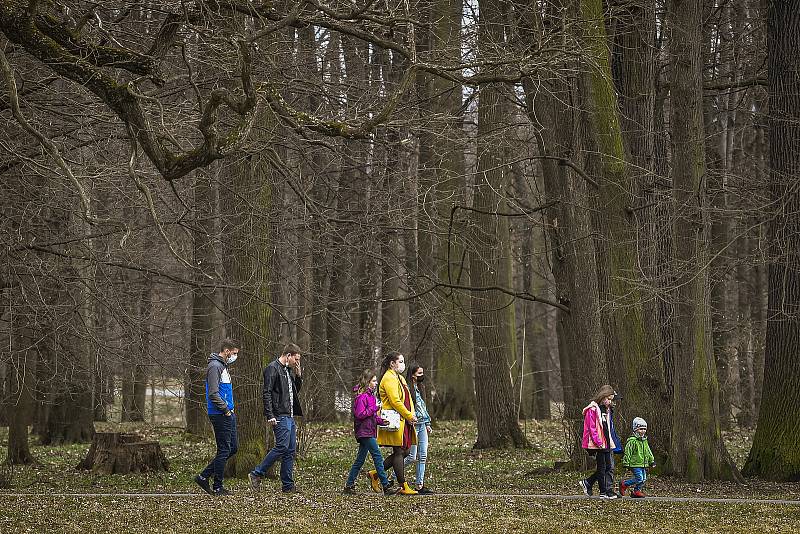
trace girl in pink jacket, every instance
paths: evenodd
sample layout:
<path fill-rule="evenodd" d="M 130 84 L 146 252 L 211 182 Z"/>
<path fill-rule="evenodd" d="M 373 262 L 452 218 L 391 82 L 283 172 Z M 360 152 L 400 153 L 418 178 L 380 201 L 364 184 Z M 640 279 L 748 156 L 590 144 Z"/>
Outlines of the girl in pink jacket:
<path fill-rule="evenodd" d="M 375 396 L 377 385 L 377 378 L 374 370 L 370 369 L 363 372 L 358 385 L 354 388 L 355 398 L 353 404 L 354 432 L 359 446 L 356 458 L 350 470 L 343 492 L 345 494 L 355 494 L 355 480 L 366 459 L 367 453 L 371 454 L 375 469 L 368 474 L 373 490 L 377 492 L 383 492 L 388 495 L 394 493 L 390 487 L 383 465 L 383 458 L 376 438 L 377 426 L 386 423 L 379 417 L 380 409 Z"/>
<path fill-rule="evenodd" d="M 617 445 L 614 441 L 611 423 L 612 411 L 612 402 L 616 394 L 613 388 L 609 385 L 603 385 L 597 392 L 593 399 L 583 410 L 584 420 L 582 442 L 582 446 L 588 453 L 596 457 L 596 472 L 587 479 L 583 479 L 578 482 L 586 495 L 592 495 L 592 487 L 595 481 L 598 482 L 601 498 L 615 499 L 620 496 L 614 491 L 613 474 L 613 463 L 612 454 Z"/>

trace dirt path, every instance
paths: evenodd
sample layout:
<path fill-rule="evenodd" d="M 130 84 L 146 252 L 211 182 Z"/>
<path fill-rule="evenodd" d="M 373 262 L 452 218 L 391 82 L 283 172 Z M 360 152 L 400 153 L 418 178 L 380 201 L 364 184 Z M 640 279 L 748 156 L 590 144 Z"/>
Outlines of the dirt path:
<path fill-rule="evenodd" d="M 105 497 L 122 498 L 210 498 L 209 496 L 199 492 L 197 493 L 15 493 L 0 493 L 0 498 L 58 497 L 89 498 Z M 730 498 L 679 497 L 659 496 L 649 496 L 643 499 L 635 499 L 628 497 L 619 500 L 642 502 L 701 503 L 749 504 L 800 505 L 800 500 L 762 499 Z M 604 500 L 599 497 L 589 497 L 582 495 L 523 494 L 499 494 L 477 493 L 473 494 L 461 493 L 438 493 L 430 496 L 418 496 L 414 498 L 460 497 L 464 498 L 477 497 L 484 499 L 498 499 L 511 498 L 537 500 Z M 253 495 L 244 492 L 237 495 Z M 371 495 L 365 492 L 361 495 Z"/>

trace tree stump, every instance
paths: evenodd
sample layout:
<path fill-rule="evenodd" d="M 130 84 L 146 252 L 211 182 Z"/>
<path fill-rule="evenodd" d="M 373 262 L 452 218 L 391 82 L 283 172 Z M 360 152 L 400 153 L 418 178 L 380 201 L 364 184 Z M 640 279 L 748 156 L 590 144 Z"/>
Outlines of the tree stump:
<path fill-rule="evenodd" d="M 77 468 L 90 470 L 94 473 L 103 474 L 123 474 L 162 471 L 168 471 L 169 462 L 162 451 L 158 441 L 143 441 L 141 436 L 135 433 L 95 433 L 92 443 L 85 459 L 78 464 Z"/>

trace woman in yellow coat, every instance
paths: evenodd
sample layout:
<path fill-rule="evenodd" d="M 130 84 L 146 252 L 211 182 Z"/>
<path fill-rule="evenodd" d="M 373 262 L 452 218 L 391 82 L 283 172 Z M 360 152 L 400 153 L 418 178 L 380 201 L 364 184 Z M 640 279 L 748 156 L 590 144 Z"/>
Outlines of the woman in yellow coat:
<path fill-rule="evenodd" d="M 417 442 L 416 434 L 413 426 L 417 420 L 415 415 L 413 402 L 403 374 L 405 370 L 404 356 L 397 352 L 391 352 L 384 359 L 381 366 L 379 393 L 382 410 L 396 410 L 400 415 L 400 424 L 398 429 L 392 430 L 386 428 L 378 427 L 378 445 L 392 447 L 392 453 L 384 459 L 384 467 L 387 472 L 390 467 L 394 470 L 396 480 L 400 488 L 398 494 L 413 495 L 417 493 L 406 483 L 404 475 L 404 458 L 408 456 L 410 447 Z M 370 479 L 374 475 L 371 470 Z"/>

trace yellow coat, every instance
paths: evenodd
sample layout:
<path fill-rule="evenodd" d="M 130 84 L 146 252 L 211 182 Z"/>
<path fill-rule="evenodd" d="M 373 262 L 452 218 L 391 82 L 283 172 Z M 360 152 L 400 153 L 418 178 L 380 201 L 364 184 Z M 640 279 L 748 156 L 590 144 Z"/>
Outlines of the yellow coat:
<path fill-rule="evenodd" d="M 401 416 L 400 427 L 396 430 L 387 430 L 379 427 L 377 438 L 379 445 L 388 446 L 401 447 L 403 434 L 406 423 L 409 422 L 414 415 L 413 399 L 410 399 L 411 410 L 408 410 L 405 406 L 405 389 L 401 386 L 406 385 L 405 378 L 390 368 L 382 377 L 379 388 L 379 394 L 382 409 L 395 409 Z M 411 435 L 411 444 L 417 444 L 416 432 L 412 428 Z"/>

